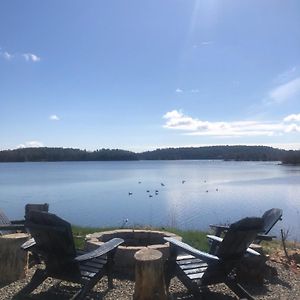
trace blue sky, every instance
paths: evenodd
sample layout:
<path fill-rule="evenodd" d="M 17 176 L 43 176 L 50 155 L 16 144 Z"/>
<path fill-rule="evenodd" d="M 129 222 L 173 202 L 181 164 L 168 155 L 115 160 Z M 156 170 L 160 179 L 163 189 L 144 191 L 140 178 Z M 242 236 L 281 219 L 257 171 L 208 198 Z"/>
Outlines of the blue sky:
<path fill-rule="evenodd" d="M 170 147 L 232 144 L 269 145 L 300 150 L 300 1 L 222 0 L 197 1 L 193 0 L 168 0 L 54 1 L 26 1 L 4 0 L 0 2 L 0 149 L 10 149 L 29 146 L 45 146 L 72 147 L 92 150 L 102 148 L 118 148 L 140 151 L 162 147 Z"/>

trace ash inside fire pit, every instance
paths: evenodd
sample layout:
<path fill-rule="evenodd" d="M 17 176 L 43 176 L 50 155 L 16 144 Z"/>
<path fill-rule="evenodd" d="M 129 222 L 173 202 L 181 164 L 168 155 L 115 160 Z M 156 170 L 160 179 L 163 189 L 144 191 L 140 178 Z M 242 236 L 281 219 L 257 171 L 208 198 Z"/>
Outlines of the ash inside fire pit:
<path fill-rule="evenodd" d="M 85 248 L 88 250 L 93 250 L 103 243 L 108 241 L 113 238 L 120 238 L 124 239 L 124 243 L 118 247 L 115 257 L 115 262 L 116 270 L 122 273 L 133 274 L 135 261 L 134 260 L 134 254 L 142 248 L 146 247 L 154 249 L 161 251 L 163 255 L 163 259 L 167 259 L 169 255 L 169 244 L 162 238 L 167 237 L 172 237 L 181 240 L 181 237 L 169 232 L 163 231 L 143 230 L 123 229 L 118 230 L 99 232 L 87 235 L 86 240 Z"/>

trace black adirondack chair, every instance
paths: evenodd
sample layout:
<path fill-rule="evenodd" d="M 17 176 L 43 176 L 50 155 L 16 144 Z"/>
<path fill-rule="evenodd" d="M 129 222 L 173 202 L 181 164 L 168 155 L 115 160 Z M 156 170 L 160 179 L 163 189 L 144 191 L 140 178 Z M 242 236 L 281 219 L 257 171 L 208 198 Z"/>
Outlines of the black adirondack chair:
<path fill-rule="evenodd" d="M 25 231 L 25 227 L 24 226 L 25 220 L 9 220 L 9 219 L 1 209 L 0 212 L 0 236 L 5 234 L 9 234 L 14 233 L 18 231 Z M 25 219 L 29 212 L 33 210 L 43 211 L 48 212 L 49 208 L 49 203 L 44 203 L 46 204 L 26 204 L 25 207 Z"/>
<path fill-rule="evenodd" d="M 25 226 L 31 234 L 33 238 L 21 246 L 25 250 L 29 250 L 40 256 L 45 263 L 45 269 L 37 269 L 28 285 L 23 288 L 16 296 L 17 300 L 21 296 L 28 295 L 48 277 L 69 281 L 81 284 L 82 287 L 71 299 L 85 299 L 85 296 L 104 275 L 108 274 L 108 284 L 109 288 L 113 288 L 112 276 L 113 256 L 118 246 L 124 242 L 122 239 L 118 238 L 113 239 L 107 242 L 95 250 L 87 253 L 75 250 L 74 241 L 70 224 L 64 220 L 53 214 L 37 211 L 30 211 L 25 222 Z"/>
<path fill-rule="evenodd" d="M 253 300 L 254 299 L 237 281 L 234 271 L 247 251 L 249 251 L 253 254 L 258 255 L 260 254 L 248 248 L 251 243 L 255 238 L 258 232 L 260 232 L 264 221 L 260 218 L 245 218 L 231 225 L 228 229 L 218 248 L 216 256 L 196 249 L 187 244 L 171 238 L 165 238 L 170 244 L 170 257 L 167 263 L 167 268 L 166 281 L 169 285 L 171 277 L 177 276 L 182 282 L 194 295 L 197 299 L 201 299 L 201 289 L 213 284 L 224 283 L 240 298 Z"/>
<path fill-rule="evenodd" d="M 283 212 L 282 209 L 275 208 L 271 208 L 273 209 L 268 210 L 262 215 L 263 223 L 263 227 L 261 232 L 257 234 L 257 235 L 254 242 L 257 244 L 264 240 L 267 241 L 277 237 L 273 235 L 268 235 L 271 230 L 279 220 L 282 220 L 282 216 Z M 230 225 L 211 225 L 209 226 L 215 230 L 214 235 L 218 237 L 220 237 L 224 232 L 228 230 L 229 226 Z M 217 239 L 211 241 L 210 249 L 209 253 L 213 254 L 216 250 L 217 244 Z"/>

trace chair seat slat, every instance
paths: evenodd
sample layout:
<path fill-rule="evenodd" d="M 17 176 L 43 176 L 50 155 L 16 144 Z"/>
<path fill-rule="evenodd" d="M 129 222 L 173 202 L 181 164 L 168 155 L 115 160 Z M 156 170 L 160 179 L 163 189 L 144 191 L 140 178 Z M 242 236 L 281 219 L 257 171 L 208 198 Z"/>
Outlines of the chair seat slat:
<path fill-rule="evenodd" d="M 196 263 L 206 265 L 208 264 L 200 259 L 193 258 L 195 259 L 178 260 L 176 260 L 178 265 L 192 264 Z"/>
<path fill-rule="evenodd" d="M 91 278 L 95 276 L 97 274 L 94 272 L 83 271 L 85 270 L 81 271 L 81 275 L 84 277 L 88 277 Z"/>
<path fill-rule="evenodd" d="M 97 273 L 101 268 L 95 268 L 90 266 L 84 265 L 80 265 L 80 270 L 81 272 L 84 271 Z"/>
<path fill-rule="evenodd" d="M 188 269 L 184 270 L 184 273 L 187 274 L 204 273 L 205 272 L 207 268 L 190 268 L 192 269 Z"/>
<path fill-rule="evenodd" d="M 207 265 L 195 264 L 188 264 L 186 265 L 182 265 L 179 267 L 183 270 L 187 270 L 191 269 L 198 268 L 206 269 L 207 267 Z"/>
<path fill-rule="evenodd" d="M 105 265 L 107 261 L 106 260 L 101 262 L 96 262 L 88 261 L 81 265 L 84 265 L 89 266 L 94 268 L 99 269 L 103 267 L 103 265 Z"/>

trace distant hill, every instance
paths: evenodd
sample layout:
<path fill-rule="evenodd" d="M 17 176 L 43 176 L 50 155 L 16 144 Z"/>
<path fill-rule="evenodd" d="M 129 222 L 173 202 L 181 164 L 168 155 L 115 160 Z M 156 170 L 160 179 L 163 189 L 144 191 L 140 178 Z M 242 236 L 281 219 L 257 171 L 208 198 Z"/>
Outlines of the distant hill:
<path fill-rule="evenodd" d="M 265 146 L 244 146 L 218 146 L 196 147 L 172 148 L 158 149 L 153 151 L 149 151 L 138 154 L 139 159 L 150 160 L 169 160 L 192 159 L 219 159 L 226 160 L 249 161 L 279 161 L 286 155 L 287 151 Z"/>
<path fill-rule="evenodd" d="M 102 149 L 94 151 L 89 151 L 70 148 L 50 148 L 46 147 L 34 148 L 23 148 L 11 150 L 6 150 L 0 151 L 0 162 L 20 162 L 61 161 L 110 161 L 143 160 L 169 160 L 218 159 L 225 160 L 248 161 L 283 161 L 283 163 L 300 163 L 300 151 L 289 151 L 263 146 L 244 146 L 218 146 L 196 147 L 167 148 L 139 153 L 117 149 Z"/>
<path fill-rule="evenodd" d="M 287 164 L 291 164 L 296 165 L 300 164 L 300 151 L 287 151 L 283 157 L 282 162 L 282 163 Z"/>
<path fill-rule="evenodd" d="M 0 151 L 0 162 L 26 162 L 57 161 L 110 161 L 133 160 L 138 160 L 137 155 L 133 152 L 123 150 L 115 149 L 104 149 L 98 150 L 91 152 L 84 150 L 69 148 L 56 148 L 40 147 L 38 148 L 23 148 L 12 150 L 8 150 Z"/>

